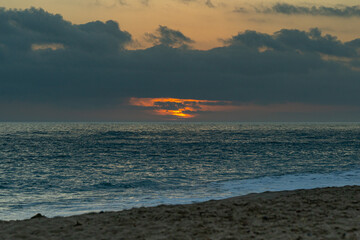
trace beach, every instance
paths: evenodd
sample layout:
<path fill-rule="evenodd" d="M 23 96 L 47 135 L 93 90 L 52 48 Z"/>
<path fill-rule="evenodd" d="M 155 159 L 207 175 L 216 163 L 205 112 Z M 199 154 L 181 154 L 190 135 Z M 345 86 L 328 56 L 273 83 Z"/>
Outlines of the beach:
<path fill-rule="evenodd" d="M 317 189 L 273 192 L 268 192 L 257 194 L 252 194 L 220 200 L 212 200 L 206 202 L 182 205 L 162 205 L 154 207 L 143 207 L 115 212 L 90 213 L 76 216 L 48 218 L 39 214 L 30 219 L 18 221 L 0 221 L 0 239 L 103 239 L 229 239 L 350 239 L 360 239 L 360 186 L 346 186 L 341 187 L 315 188 Z"/>

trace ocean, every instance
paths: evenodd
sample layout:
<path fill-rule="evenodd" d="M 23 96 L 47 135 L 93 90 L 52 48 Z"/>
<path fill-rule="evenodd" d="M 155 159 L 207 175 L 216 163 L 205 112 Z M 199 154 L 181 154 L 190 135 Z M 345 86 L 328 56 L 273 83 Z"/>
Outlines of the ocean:
<path fill-rule="evenodd" d="M 38 213 L 48 217 L 73 215 L 90 212 L 107 211 L 116 211 L 135 207 L 198 202 L 266 191 L 291 190 L 331 186 L 360 185 L 360 123 L 185 123 L 171 122 L 169 123 L 0 123 L 0 220 L 17 220 L 29 218 Z"/>

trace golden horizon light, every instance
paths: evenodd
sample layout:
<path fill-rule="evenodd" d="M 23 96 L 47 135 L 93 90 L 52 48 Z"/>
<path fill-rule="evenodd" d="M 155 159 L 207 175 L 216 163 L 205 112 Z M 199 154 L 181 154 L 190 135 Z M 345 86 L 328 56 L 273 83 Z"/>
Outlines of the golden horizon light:
<path fill-rule="evenodd" d="M 211 111 L 223 111 L 229 109 L 229 104 L 232 103 L 228 101 L 206 100 L 191 99 L 169 98 L 140 98 L 132 97 L 129 101 L 129 105 L 135 106 L 149 108 L 150 112 L 156 115 L 167 116 L 172 116 L 184 119 L 197 117 L 200 112 Z"/>

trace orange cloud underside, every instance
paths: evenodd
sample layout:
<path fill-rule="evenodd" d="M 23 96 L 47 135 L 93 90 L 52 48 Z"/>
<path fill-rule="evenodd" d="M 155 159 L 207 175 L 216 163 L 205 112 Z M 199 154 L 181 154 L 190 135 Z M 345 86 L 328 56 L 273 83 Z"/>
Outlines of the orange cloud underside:
<path fill-rule="evenodd" d="M 164 116 L 172 116 L 177 119 L 184 119 L 193 118 L 205 112 L 236 112 L 239 114 L 246 114 L 261 113 L 265 114 L 282 113 L 300 113 L 323 112 L 333 112 L 351 110 L 342 106 L 316 105 L 312 105 L 300 103 L 293 103 L 271 104 L 267 105 L 245 104 L 227 101 L 204 100 L 171 98 L 136 98 L 134 97 L 129 100 L 129 105 L 143 107 L 153 114 Z"/>
<path fill-rule="evenodd" d="M 204 111 L 218 111 L 222 109 L 228 107 L 220 105 L 224 101 L 204 100 L 190 99 L 168 98 L 134 98 L 134 97 L 129 100 L 130 105 L 137 106 L 152 108 L 152 112 L 158 115 L 169 116 L 174 116 L 180 118 L 192 118 L 197 116 L 197 112 Z"/>

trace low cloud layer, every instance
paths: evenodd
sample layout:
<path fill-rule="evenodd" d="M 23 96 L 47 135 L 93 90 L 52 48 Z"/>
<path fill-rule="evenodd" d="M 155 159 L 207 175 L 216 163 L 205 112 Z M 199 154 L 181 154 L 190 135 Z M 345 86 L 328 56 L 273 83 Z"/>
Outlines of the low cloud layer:
<path fill-rule="evenodd" d="M 277 3 L 269 8 L 265 8 L 261 9 L 257 8 L 257 12 L 264 13 L 278 13 L 290 15 L 303 15 L 324 16 L 348 17 L 360 17 L 360 5 L 350 6 L 337 7 L 317 6 L 311 6 L 311 7 L 295 5 L 286 3 Z"/>
<path fill-rule="evenodd" d="M 241 32 L 224 41 L 225 46 L 204 51 L 185 47 L 193 41 L 179 31 L 163 25 L 146 36 L 153 41 L 154 47 L 142 50 L 126 50 L 126 45 L 133 42 L 131 34 L 119 28 L 118 22 L 110 21 L 104 22 L 98 21 L 77 25 L 64 20 L 60 15 L 51 14 L 41 9 L 15 10 L 0 9 L 0 120 L 7 120 L 12 115 L 25 120 L 34 114 L 58 116 L 55 112 L 76 112 L 80 111 L 94 112 L 108 110 L 108 119 L 115 113 L 111 109 L 122 108 L 124 117 L 126 111 L 135 111 L 129 103 L 130 98 L 164 98 L 197 99 L 212 101 L 229 101 L 239 105 L 256 106 L 270 106 L 293 103 L 303 106 L 335 106 L 350 109 L 360 105 L 360 59 L 360 38 L 345 43 L 330 35 L 326 35 L 316 28 L 305 31 L 293 29 L 283 29 L 273 34 L 266 34 L 254 31 Z M 43 106 L 39 112 L 29 111 L 34 106 Z M 177 106 L 161 103 L 158 107 L 168 108 Z M 119 111 L 116 119 L 123 119 Z M 70 114 L 63 119 L 73 119 Z"/>

